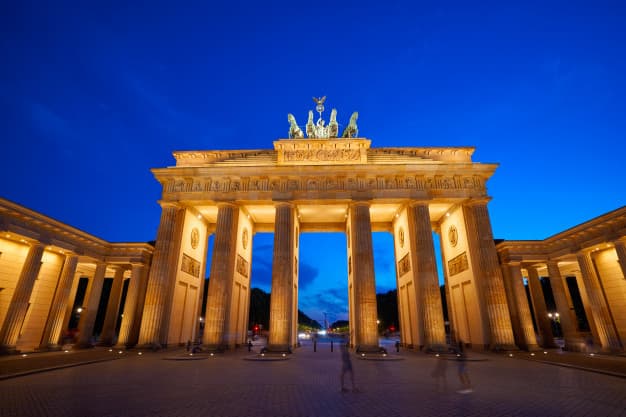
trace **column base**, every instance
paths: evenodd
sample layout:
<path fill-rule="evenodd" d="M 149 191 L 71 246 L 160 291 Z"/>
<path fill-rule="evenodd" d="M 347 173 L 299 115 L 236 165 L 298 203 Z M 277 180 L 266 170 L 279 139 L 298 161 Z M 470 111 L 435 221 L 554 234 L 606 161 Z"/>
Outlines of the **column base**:
<path fill-rule="evenodd" d="M 140 349 L 156 351 L 166 348 L 167 348 L 167 345 L 163 345 L 156 342 L 152 342 L 154 343 L 150 343 L 138 344 L 134 346 L 135 348 Z"/>
<path fill-rule="evenodd" d="M 360 344 L 362 345 L 357 345 L 355 351 L 357 353 L 385 353 L 386 349 L 380 346 L 376 345 L 370 345 Z"/>
<path fill-rule="evenodd" d="M 12 346 L 3 345 L 5 346 L 0 346 L 0 355 L 3 355 L 18 354 L 22 352 L 16 348 L 16 345 Z"/>
<path fill-rule="evenodd" d="M 230 347 L 226 344 L 202 344 L 201 347 L 202 351 L 208 352 L 221 353 L 226 352 L 229 348 Z"/>
<path fill-rule="evenodd" d="M 495 344 L 489 346 L 489 350 L 493 351 L 494 352 L 503 352 L 514 351 L 518 351 L 520 350 L 516 345 L 512 344 Z"/>
<path fill-rule="evenodd" d="M 288 344 L 272 344 L 274 345 L 269 345 L 262 349 L 261 348 L 261 353 L 268 353 L 272 354 L 273 353 L 279 354 L 286 353 L 290 353 L 291 355 L 292 351 L 291 346 Z"/>
<path fill-rule="evenodd" d="M 63 349 L 63 345 L 55 344 L 48 344 L 50 345 L 41 346 L 36 349 L 36 351 L 42 352 L 53 351 L 59 351 Z"/>
<path fill-rule="evenodd" d="M 427 353 L 445 353 L 449 352 L 450 348 L 447 344 L 431 344 L 429 345 L 425 345 L 421 350 Z"/>

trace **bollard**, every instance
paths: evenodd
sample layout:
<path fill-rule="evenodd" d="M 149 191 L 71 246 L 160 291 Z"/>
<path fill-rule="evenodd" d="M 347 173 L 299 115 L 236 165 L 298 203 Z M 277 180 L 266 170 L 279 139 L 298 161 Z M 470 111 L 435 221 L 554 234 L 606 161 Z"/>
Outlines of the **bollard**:
<path fill-rule="evenodd" d="M 400 343 L 398 340 L 395 345 L 396 347 L 396 352 L 398 352 L 399 354 L 400 350 Z"/>
<path fill-rule="evenodd" d="M 331 344 L 330 349 L 332 353 L 334 348 L 333 343 L 334 343 L 331 339 Z"/>
<path fill-rule="evenodd" d="M 313 343 L 313 351 L 316 352 L 316 347 L 317 343 L 315 340 Z"/>
<path fill-rule="evenodd" d="M 249 340 L 248 343 L 248 352 L 251 352 L 252 346 L 253 346 L 252 341 Z"/>

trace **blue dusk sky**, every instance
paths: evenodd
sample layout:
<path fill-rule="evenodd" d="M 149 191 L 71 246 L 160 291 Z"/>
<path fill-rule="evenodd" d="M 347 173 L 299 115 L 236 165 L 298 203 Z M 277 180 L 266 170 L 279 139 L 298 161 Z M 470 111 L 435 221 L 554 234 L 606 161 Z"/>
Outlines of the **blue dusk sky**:
<path fill-rule="evenodd" d="M 237 2 L 121 2 L 7 1 L 0 4 L 0 139 L 1 143 L 0 196 L 112 242 L 155 240 L 160 214 L 160 187 L 149 168 L 174 165 L 173 150 L 270 149 L 274 140 L 287 136 L 289 112 L 303 125 L 314 96 L 327 96 L 326 109 L 337 108 L 339 122 L 345 125 L 352 111 L 359 111 L 359 134 L 372 140 L 372 146 L 475 146 L 474 161 L 501 164 L 488 184 L 494 237 L 508 239 L 542 239 L 626 204 L 624 163 L 626 127 L 626 5 L 623 1 L 507 2 L 386 2 Z M 303 234 L 301 238 L 300 308 L 318 321 L 345 318 L 347 310 L 345 238 L 342 234 Z M 392 240 L 388 233 L 373 234 L 378 291 L 395 288 Z M 269 290 L 273 241 L 271 233 L 255 235 L 252 285 Z"/>

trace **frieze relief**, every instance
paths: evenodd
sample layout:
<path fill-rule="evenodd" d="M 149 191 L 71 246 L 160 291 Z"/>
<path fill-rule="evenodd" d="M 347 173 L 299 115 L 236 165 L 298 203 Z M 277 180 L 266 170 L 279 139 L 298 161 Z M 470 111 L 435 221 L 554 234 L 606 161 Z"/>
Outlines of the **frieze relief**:
<path fill-rule="evenodd" d="M 181 265 L 181 271 L 185 272 L 195 277 L 199 277 L 200 275 L 201 263 L 192 257 L 187 255 L 188 254 L 183 254 Z"/>
<path fill-rule="evenodd" d="M 284 161 L 288 162 L 305 161 L 361 161 L 361 151 L 357 149 L 321 149 L 319 150 L 304 150 L 284 151 Z"/>
<path fill-rule="evenodd" d="M 248 276 L 249 264 L 247 260 L 241 256 L 242 255 L 237 254 L 236 269 L 237 272 L 241 275 L 246 278 L 248 278 Z"/>
<path fill-rule="evenodd" d="M 448 263 L 449 276 L 453 276 L 462 272 L 469 269 L 469 265 L 467 255 L 465 251 L 459 255 L 449 260 Z"/>
<path fill-rule="evenodd" d="M 485 192 L 485 178 L 478 175 L 470 176 L 455 176 L 435 175 L 431 176 L 419 175 L 390 175 L 388 176 L 332 176 L 304 176 L 300 178 L 272 177 L 263 176 L 257 177 L 180 178 L 168 180 L 164 186 L 165 193 L 190 192 L 223 192 L 276 191 L 282 192 L 315 191 L 346 191 L 413 190 L 426 191 L 467 190 Z"/>
<path fill-rule="evenodd" d="M 398 276 L 401 277 L 407 273 L 411 270 L 411 266 L 409 254 L 408 253 L 397 262 Z"/>

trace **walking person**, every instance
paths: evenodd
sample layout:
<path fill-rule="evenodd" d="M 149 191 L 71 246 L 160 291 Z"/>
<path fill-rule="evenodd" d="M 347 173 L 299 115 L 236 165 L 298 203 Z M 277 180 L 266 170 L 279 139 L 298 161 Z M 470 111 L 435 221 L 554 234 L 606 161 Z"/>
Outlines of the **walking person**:
<path fill-rule="evenodd" d="M 459 340 L 457 354 L 458 372 L 459 378 L 463 388 L 456 392 L 463 394 L 467 394 L 473 392 L 472 388 L 471 383 L 467 369 L 467 357 L 465 353 L 463 342 Z"/>
<path fill-rule="evenodd" d="M 350 356 L 350 353 L 347 344 L 342 342 L 341 347 L 342 369 L 340 377 L 341 387 L 341 392 L 348 392 L 348 390 L 345 386 L 344 382 L 345 376 L 348 372 L 350 375 L 351 385 L 353 393 L 357 391 L 354 380 L 354 373 Z"/>
<path fill-rule="evenodd" d="M 431 374 L 432 377 L 435 378 L 436 383 L 438 392 L 447 392 L 447 359 L 442 357 L 436 356 L 436 365 Z"/>

